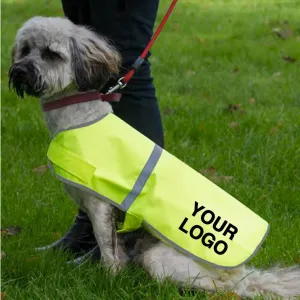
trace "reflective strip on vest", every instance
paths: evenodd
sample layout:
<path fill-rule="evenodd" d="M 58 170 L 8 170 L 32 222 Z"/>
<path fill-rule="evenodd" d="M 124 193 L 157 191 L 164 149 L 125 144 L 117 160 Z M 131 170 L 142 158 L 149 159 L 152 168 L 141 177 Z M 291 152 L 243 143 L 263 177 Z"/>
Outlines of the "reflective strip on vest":
<path fill-rule="evenodd" d="M 226 192 L 165 150 L 154 144 L 153 142 L 113 114 L 109 114 L 101 120 L 83 127 L 64 131 L 60 133 L 52 140 L 47 153 L 50 164 L 59 179 L 95 195 L 126 212 L 125 220 L 119 232 L 134 231 L 142 226 L 163 242 L 197 261 L 223 268 L 234 268 L 248 261 L 260 247 L 267 235 L 269 227 L 268 223 Z"/>

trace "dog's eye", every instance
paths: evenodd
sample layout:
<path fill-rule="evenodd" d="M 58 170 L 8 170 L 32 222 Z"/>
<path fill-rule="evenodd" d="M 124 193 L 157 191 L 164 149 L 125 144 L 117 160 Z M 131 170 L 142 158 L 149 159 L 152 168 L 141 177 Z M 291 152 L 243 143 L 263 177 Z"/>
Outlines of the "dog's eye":
<path fill-rule="evenodd" d="M 22 57 L 23 57 L 27 56 L 30 52 L 30 47 L 27 45 L 26 45 L 21 49 L 21 53 Z"/>
<path fill-rule="evenodd" d="M 61 57 L 58 53 L 53 51 L 48 48 L 45 48 L 41 53 L 42 60 L 43 59 L 48 60 L 52 60 L 61 59 Z"/>

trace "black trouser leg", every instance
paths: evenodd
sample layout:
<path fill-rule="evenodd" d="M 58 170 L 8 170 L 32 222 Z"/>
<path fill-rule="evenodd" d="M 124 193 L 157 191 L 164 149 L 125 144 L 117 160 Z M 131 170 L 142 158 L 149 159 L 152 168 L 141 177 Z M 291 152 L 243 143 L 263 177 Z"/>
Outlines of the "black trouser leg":
<path fill-rule="evenodd" d="M 153 33 L 154 22 L 156 18 L 159 1 L 155 0 L 91 0 L 89 1 L 90 11 L 90 21 L 94 30 L 112 40 L 121 53 L 123 62 L 120 76 L 124 75 L 133 62 L 142 52 L 150 40 Z M 126 87 L 121 91 L 122 97 L 120 103 L 113 103 L 113 109 L 115 114 L 139 131 L 162 147 L 164 146 L 164 140 L 162 122 L 155 89 L 151 75 L 151 65 L 147 58 L 144 63 L 136 73 Z"/>
<path fill-rule="evenodd" d="M 70 20 L 76 24 L 89 25 L 100 34 L 105 36 L 113 42 L 120 52 L 122 56 L 122 70 L 120 76 L 124 75 L 133 62 L 141 53 L 149 41 L 152 35 L 158 7 L 159 0 L 67 0 L 62 0 L 63 9 L 65 14 Z M 113 103 L 113 107 L 114 113 L 126 122 L 146 136 L 162 147 L 164 146 L 164 140 L 162 122 L 155 89 L 151 75 L 150 63 L 148 60 L 149 54 L 143 65 L 139 69 L 125 88 L 121 90 L 122 96 L 120 103 Z M 71 230 L 59 241 L 55 244 L 55 248 L 63 245 L 63 248 L 75 249 L 89 249 L 92 244 L 96 245 L 95 239 L 92 233 L 88 217 L 83 211 L 79 210 L 79 213 Z"/>

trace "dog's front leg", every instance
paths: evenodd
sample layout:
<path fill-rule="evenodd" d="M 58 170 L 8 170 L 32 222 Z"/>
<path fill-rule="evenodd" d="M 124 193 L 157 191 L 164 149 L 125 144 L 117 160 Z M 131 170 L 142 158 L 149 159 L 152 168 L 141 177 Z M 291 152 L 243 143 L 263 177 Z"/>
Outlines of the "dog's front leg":
<path fill-rule="evenodd" d="M 84 207 L 86 211 L 89 216 L 93 226 L 95 236 L 97 240 L 98 244 L 100 248 L 102 258 L 105 265 L 109 267 L 112 272 L 115 273 L 123 267 L 124 267 L 128 260 L 128 257 L 126 253 L 123 245 L 120 240 L 117 236 L 116 227 L 116 222 L 115 218 L 116 214 L 116 208 L 109 204 L 91 195 L 85 195 L 84 200 Z"/>

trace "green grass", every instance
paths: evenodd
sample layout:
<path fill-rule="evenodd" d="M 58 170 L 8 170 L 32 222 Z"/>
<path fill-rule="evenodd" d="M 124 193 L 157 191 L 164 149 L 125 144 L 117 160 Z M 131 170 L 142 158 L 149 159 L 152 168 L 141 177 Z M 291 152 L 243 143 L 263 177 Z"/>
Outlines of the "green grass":
<path fill-rule="evenodd" d="M 300 262 L 300 70 L 300 2 L 295 0 L 257 0 L 249 1 L 226 0 L 186 1 L 179 2 L 166 27 L 154 46 L 151 61 L 163 118 L 166 140 L 166 149 L 197 170 L 205 169 L 214 166 L 220 175 L 233 176 L 233 180 L 219 183 L 220 186 L 268 221 L 271 226 L 270 234 L 259 252 L 249 263 L 262 269 L 274 264 L 291 265 Z M 32 171 L 35 167 L 46 164 L 46 152 L 49 140 L 38 102 L 30 98 L 19 100 L 7 87 L 7 72 L 10 65 L 10 51 L 16 31 L 24 21 L 35 15 L 62 15 L 60 1 L 2 0 L 2 7 L 2 173 L 2 227 L 18 225 L 22 227 L 21 233 L 13 237 L 2 239 L 2 248 L 8 256 L 2 260 L 2 289 L 6 294 L 6 299 L 177 299 L 208 299 L 208 294 L 181 294 L 173 284 L 162 285 L 150 279 L 145 271 L 131 267 L 115 278 L 108 276 L 100 265 L 88 264 L 76 267 L 64 264 L 68 255 L 48 253 L 38 254 L 32 248 L 55 241 L 69 228 L 77 211 L 73 202 L 64 195 L 61 185 L 47 172 L 41 175 Z M 285 40 L 278 37 L 271 30 L 276 27 L 292 29 L 293 35 Z M 170 1 L 161 2 L 157 23 L 161 19 Z M 243 108 L 233 113 L 228 111 L 228 104 L 240 104 Z M 284 60 L 281 56 L 289 56 L 298 60 L 294 63 Z"/>

